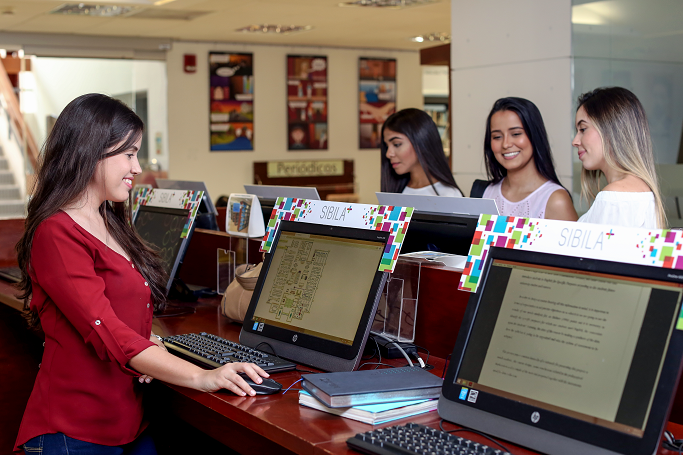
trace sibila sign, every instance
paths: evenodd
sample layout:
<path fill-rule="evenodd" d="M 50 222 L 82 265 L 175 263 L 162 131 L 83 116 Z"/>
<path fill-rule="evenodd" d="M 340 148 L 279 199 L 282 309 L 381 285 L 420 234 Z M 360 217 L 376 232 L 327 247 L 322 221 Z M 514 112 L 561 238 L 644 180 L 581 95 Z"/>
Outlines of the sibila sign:
<path fill-rule="evenodd" d="M 342 176 L 344 173 L 344 164 L 343 160 L 307 160 L 303 161 L 271 161 L 267 163 L 267 178 L 297 177 L 310 177 L 333 176 Z"/>
<path fill-rule="evenodd" d="M 412 207 L 387 206 L 308 200 L 292 198 L 278 198 L 267 226 L 266 231 L 261 247 L 261 251 L 269 252 L 281 220 L 353 228 L 359 229 L 385 231 L 390 233 L 388 242 L 379 265 L 379 271 L 393 272 L 413 211 Z"/>
<path fill-rule="evenodd" d="M 675 269 L 683 269 L 683 258 L 680 254 L 683 246 L 682 231 L 651 229 L 642 229 L 554 220 L 523 218 L 489 215 L 481 215 L 470 250 L 464 271 L 458 289 L 475 292 L 478 284 L 478 278 L 487 255 L 486 253 L 491 246 L 571 256 L 597 259 Z"/>

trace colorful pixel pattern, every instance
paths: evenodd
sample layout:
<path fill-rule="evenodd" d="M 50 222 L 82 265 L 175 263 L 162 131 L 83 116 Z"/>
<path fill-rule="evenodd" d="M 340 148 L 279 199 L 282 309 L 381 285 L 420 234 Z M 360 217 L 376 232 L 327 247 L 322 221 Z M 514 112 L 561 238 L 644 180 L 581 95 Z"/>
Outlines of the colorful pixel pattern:
<path fill-rule="evenodd" d="M 203 191 L 189 190 L 182 192 L 176 208 L 188 209 L 189 211 L 187 220 L 181 234 L 181 238 L 186 238 L 188 235 L 194 222 L 199 206 L 203 196 Z M 140 205 L 148 205 L 154 194 L 154 189 L 144 188 L 140 188 L 136 194 L 134 200 L 132 214 L 133 212 L 133 220 Z"/>
<path fill-rule="evenodd" d="M 481 215 L 473 238 L 465 268 L 462 274 L 458 289 L 471 292 L 476 291 L 482 268 L 486 259 L 487 251 L 490 246 L 518 249 L 530 248 L 535 241 L 543 237 L 543 229 L 547 227 L 548 220 L 488 215 Z M 683 243 L 683 231 L 675 230 L 638 230 L 635 247 L 640 254 L 633 256 L 632 263 L 645 265 L 683 270 L 683 258 L 680 254 Z M 613 229 L 603 232 L 606 243 L 616 235 Z M 683 329 L 683 319 L 679 319 L 678 325 Z"/>
<path fill-rule="evenodd" d="M 379 206 L 349 203 L 345 209 L 349 212 L 360 209 L 364 211 L 362 218 L 366 229 L 386 231 L 390 232 L 390 237 L 379 266 L 379 271 L 388 272 L 393 272 L 413 211 L 412 207 Z M 306 216 L 311 214 L 311 202 L 302 199 L 281 197 L 277 199 L 276 203 L 271 215 L 261 247 L 261 251 L 269 252 L 279 225 L 280 220 L 295 221 L 306 221 Z"/>

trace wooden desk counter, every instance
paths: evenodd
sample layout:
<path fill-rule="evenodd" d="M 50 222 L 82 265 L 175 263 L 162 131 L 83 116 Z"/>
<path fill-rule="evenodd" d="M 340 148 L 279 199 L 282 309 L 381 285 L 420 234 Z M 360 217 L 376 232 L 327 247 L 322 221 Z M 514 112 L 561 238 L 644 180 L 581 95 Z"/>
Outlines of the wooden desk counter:
<path fill-rule="evenodd" d="M 440 420 L 436 412 L 406 418 L 382 425 L 374 426 L 300 406 L 298 400 L 298 384 L 285 394 L 280 393 L 268 396 L 238 397 L 228 392 L 203 393 L 181 387 L 165 384 L 157 384 L 154 405 L 181 418 L 188 423 L 235 450 L 241 453 L 355 454 L 359 453 L 346 448 L 346 440 L 358 433 L 402 423 L 415 422 L 437 428 Z M 206 331 L 238 342 L 241 325 L 231 322 L 217 312 L 218 299 L 205 299 L 196 304 L 196 314 L 183 316 L 158 318 L 154 321 L 155 331 L 165 336 L 182 333 Z M 302 377 L 299 371 L 272 374 L 272 378 L 282 384 L 284 391 Z M 432 356 L 428 362 L 435 366 L 433 373 L 442 375 L 445 364 L 443 359 Z M 522 455 L 535 453 L 518 447 L 513 453 Z M 471 440 L 487 443 L 485 439 L 475 435 L 467 435 Z M 446 423 L 446 428 L 455 428 L 453 424 Z M 402 361 L 389 361 L 401 366 Z M 311 370 L 306 366 L 299 366 L 303 370 Z"/>

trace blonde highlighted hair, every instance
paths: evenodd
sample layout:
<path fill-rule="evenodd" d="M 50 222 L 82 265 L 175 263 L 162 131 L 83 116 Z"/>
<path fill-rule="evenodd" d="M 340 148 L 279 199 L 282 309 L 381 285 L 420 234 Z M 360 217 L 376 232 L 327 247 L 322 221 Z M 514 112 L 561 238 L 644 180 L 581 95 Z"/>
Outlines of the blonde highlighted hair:
<path fill-rule="evenodd" d="M 603 153 L 607 165 L 626 174 L 634 176 L 645 182 L 653 193 L 655 199 L 658 228 L 666 228 L 667 222 L 654 163 L 653 151 L 648 122 L 643 106 L 635 95 L 628 90 L 620 87 L 596 88 L 579 96 L 577 110 L 583 107 L 602 139 Z M 601 170 L 587 170 L 583 167 L 581 177 L 582 195 L 593 200 L 600 190 Z"/>

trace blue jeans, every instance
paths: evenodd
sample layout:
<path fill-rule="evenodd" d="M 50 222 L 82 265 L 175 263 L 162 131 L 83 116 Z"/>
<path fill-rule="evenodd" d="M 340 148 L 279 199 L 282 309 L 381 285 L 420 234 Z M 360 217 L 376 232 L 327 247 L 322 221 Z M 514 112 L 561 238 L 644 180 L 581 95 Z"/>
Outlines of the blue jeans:
<path fill-rule="evenodd" d="M 134 441 L 128 444 L 121 446 L 108 446 L 91 443 L 71 438 L 61 433 L 47 434 L 36 437 L 24 444 L 24 450 L 27 455 L 111 455 L 156 455 L 157 453 L 153 440 L 148 434 L 144 433 Z"/>

